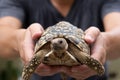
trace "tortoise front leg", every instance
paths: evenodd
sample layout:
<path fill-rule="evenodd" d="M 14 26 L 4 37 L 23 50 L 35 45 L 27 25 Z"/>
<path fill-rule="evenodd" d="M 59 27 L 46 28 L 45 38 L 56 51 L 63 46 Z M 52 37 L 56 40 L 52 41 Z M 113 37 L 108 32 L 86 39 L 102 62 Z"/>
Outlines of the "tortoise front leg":
<path fill-rule="evenodd" d="M 92 70 L 96 71 L 99 76 L 100 74 L 100 76 L 104 74 L 105 70 L 103 65 L 98 61 L 90 56 L 91 55 L 89 55 L 85 53 L 81 52 L 77 54 L 76 53 L 74 54 L 77 59 L 78 59 L 81 64 L 84 64 L 91 68 Z"/>
<path fill-rule="evenodd" d="M 42 50 L 40 51 L 35 54 L 34 55 L 30 62 L 26 65 L 24 66 L 22 74 L 22 79 L 25 80 L 30 80 L 31 75 L 32 75 L 41 62 L 43 57 L 46 53 L 46 51 Z"/>
<path fill-rule="evenodd" d="M 71 45 L 71 46 L 69 46 L 68 50 L 71 53 L 71 55 L 73 55 L 81 64 L 84 64 L 86 65 L 98 73 L 98 75 L 103 75 L 105 71 L 104 66 L 101 63 L 93 58 L 89 54 L 87 54 L 87 52 L 86 53 L 84 51 L 80 51 L 79 48 L 76 47 L 76 46 L 73 46 L 73 44 L 68 44 Z M 72 47 L 71 47 L 72 46 Z"/>
<path fill-rule="evenodd" d="M 93 58 L 89 56 L 87 56 L 85 64 L 98 73 L 99 76 L 100 74 L 100 76 L 104 74 L 105 70 L 104 67 L 100 62 Z"/>
<path fill-rule="evenodd" d="M 24 66 L 24 68 L 22 74 L 22 79 L 25 80 L 30 80 L 30 78 L 32 74 L 32 72 L 33 74 L 36 68 L 37 68 L 40 63 L 39 59 L 38 61 L 35 55 L 34 59 L 33 57 L 32 59 L 29 63 L 28 65 Z"/>

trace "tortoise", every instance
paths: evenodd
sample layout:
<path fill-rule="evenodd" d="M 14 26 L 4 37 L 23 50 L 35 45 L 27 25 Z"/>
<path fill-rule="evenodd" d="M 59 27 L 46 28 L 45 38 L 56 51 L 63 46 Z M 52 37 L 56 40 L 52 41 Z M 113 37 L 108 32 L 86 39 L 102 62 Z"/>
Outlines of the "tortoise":
<path fill-rule="evenodd" d="M 34 55 L 30 62 L 26 65 L 24 66 L 22 76 L 23 80 L 30 80 L 30 78 L 32 74 L 41 62 L 45 64 L 54 66 L 55 65 L 69 66 L 80 65 L 86 65 L 98 73 L 98 75 L 103 75 L 105 70 L 104 71 L 104 66 L 98 61 L 90 56 L 90 49 L 89 45 L 85 42 L 84 37 L 85 34 L 83 30 L 73 25 L 68 22 L 64 21 L 62 21 L 52 26 L 49 26 L 42 35 L 36 43 L 35 48 Z M 65 80 L 66 80 L 64 73 L 62 73 L 63 75 L 62 79 Z"/>

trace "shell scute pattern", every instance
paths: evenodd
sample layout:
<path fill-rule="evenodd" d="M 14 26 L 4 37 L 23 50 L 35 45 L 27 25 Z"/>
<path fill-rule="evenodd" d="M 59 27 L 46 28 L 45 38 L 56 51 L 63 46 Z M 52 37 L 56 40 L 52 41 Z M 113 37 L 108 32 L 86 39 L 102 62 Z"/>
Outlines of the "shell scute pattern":
<path fill-rule="evenodd" d="M 44 60 L 46 60 L 50 62 L 49 65 L 63 65 L 67 66 L 80 65 L 84 64 L 86 65 L 98 73 L 98 75 L 100 75 L 104 74 L 104 68 L 102 64 L 101 63 L 90 56 L 90 50 L 89 45 L 85 42 L 84 37 L 85 34 L 84 31 L 69 23 L 64 21 L 60 22 L 55 25 L 48 27 L 45 31 L 41 36 L 41 37 L 36 44 L 35 48 L 35 52 L 33 53 L 35 53 L 32 59 L 29 63 L 29 64 L 24 67 L 23 72 L 23 76 L 22 74 L 23 80 L 28 80 L 30 79 L 30 75 L 32 74 L 39 64 L 43 62 L 44 64 Z M 51 41 L 57 38 L 64 38 L 66 41 L 68 45 L 68 48 L 62 58 L 57 58 L 54 56 L 52 51 L 50 47 Z M 46 58 L 45 57 L 44 59 L 45 55 L 50 56 Z"/>

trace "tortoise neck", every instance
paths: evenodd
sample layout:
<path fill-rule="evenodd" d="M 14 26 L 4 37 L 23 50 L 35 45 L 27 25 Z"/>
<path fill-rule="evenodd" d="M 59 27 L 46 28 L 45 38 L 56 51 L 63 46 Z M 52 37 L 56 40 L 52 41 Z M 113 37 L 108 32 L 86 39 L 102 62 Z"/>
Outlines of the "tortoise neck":
<path fill-rule="evenodd" d="M 63 52 L 54 52 L 55 57 L 60 58 L 64 57 L 65 53 L 66 52 L 61 53 Z"/>

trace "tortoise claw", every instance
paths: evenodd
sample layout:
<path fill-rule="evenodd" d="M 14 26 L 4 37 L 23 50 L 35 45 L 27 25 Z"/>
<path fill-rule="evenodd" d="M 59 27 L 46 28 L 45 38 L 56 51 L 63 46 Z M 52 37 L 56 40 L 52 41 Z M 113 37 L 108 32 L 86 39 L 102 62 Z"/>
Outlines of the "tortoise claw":
<path fill-rule="evenodd" d="M 100 76 L 104 74 L 105 71 L 104 67 L 100 62 L 89 56 L 86 60 L 85 64 L 98 73 L 99 76 L 100 74 Z"/>
<path fill-rule="evenodd" d="M 25 66 L 24 66 L 22 74 L 22 79 L 25 80 L 30 80 L 31 75 L 33 74 L 36 69 L 40 64 L 43 58 L 41 57 L 45 56 L 46 53 L 48 53 L 48 50 L 42 50 L 37 52 L 36 52 L 30 62 Z"/>

